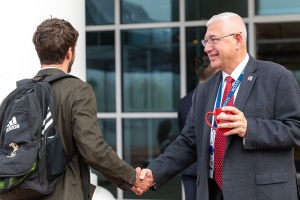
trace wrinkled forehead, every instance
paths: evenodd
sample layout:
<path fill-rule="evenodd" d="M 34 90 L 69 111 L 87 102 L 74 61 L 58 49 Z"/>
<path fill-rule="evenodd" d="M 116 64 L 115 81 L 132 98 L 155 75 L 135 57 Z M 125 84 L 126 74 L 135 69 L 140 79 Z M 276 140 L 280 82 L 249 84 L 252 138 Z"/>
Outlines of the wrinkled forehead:
<path fill-rule="evenodd" d="M 209 38 L 214 37 L 221 36 L 225 34 L 224 31 L 224 22 L 220 20 L 219 20 L 217 21 L 216 21 L 211 24 L 207 27 L 207 30 L 204 38 Z"/>

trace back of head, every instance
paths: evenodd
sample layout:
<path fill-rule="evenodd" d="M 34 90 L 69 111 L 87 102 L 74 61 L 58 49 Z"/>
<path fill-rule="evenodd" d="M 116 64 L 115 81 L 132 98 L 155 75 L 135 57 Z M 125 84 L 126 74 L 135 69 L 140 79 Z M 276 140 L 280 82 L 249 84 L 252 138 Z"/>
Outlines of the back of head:
<path fill-rule="evenodd" d="M 37 28 L 33 36 L 32 40 L 35 46 L 41 64 L 61 64 L 64 60 L 67 52 L 70 47 L 74 51 L 79 34 L 77 30 L 73 28 L 73 26 L 68 22 L 62 19 L 51 18 L 42 22 Z"/>
<path fill-rule="evenodd" d="M 221 21 L 223 22 L 223 26 L 222 28 L 223 33 L 233 33 L 242 32 L 242 34 L 245 39 L 245 43 L 246 45 L 247 35 L 247 30 L 244 22 L 242 18 L 238 15 L 234 13 L 230 12 L 225 12 L 217 15 L 215 15 L 207 21 L 206 26 L 208 27 L 213 23 L 217 21 Z"/>
<path fill-rule="evenodd" d="M 204 81 L 212 75 L 217 71 L 218 71 L 218 69 L 212 68 L 210 64 L 210 61 L 207 55 L 203 55 L 205 56 L 195 58 L 195 69 L 198 76 L 199 77 L 199 81 Z"/>

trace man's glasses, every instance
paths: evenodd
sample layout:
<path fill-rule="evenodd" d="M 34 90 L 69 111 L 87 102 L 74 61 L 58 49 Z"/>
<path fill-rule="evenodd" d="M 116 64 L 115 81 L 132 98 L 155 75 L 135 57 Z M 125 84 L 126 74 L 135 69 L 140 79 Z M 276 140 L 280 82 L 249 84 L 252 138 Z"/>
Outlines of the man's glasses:
<path fill-rule="evenodd" d="M 222 38 L 223 38 L 235 35 L 237 33 L 232 33 L 234 34 L 225 35 L 227 36 L 214 37 L 206 39 L 201 40 L 202 43 L 204 47 L 205 47 L 207 43 L 214 45 L 216 42 L 217 41 L 218 41 Z M 243 32 L 239 32 L 240 34 Z"/>

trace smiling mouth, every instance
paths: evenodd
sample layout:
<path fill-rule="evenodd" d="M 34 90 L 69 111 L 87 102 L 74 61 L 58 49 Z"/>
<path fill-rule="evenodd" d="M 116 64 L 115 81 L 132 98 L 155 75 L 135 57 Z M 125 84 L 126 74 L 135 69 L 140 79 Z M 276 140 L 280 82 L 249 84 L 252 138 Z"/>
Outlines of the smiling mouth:
<path fill-rule="evenodd" d="M 209 59 L 213 59 L 213 58 L 217 57 L 218 54 L 211 54 L 213 55 L 209 55 Z"/>

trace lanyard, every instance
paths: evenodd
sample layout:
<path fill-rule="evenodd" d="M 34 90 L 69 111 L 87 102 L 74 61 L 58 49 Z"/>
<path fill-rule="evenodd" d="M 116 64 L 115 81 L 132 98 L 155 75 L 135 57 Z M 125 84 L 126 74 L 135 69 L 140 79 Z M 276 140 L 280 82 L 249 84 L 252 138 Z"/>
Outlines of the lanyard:
<path fill-rule="evenodd" d="M 230 99 L 235 92 L 241 82 L 241 80 L 242 80 L 245 69 L 245 67 L 239 76 L 238 79 L 237 79 L 232 87 L 231 91 L 228 94 L 222 106 L 223 107 L 227 105 Z M 222 85 L 223 79 L 221 79 L 220 83 L 217 97 L 216 108 L 220 108 L 221 106 L 222 87 Z"/>

